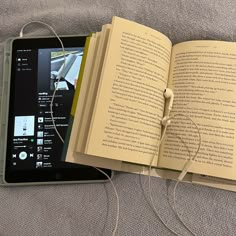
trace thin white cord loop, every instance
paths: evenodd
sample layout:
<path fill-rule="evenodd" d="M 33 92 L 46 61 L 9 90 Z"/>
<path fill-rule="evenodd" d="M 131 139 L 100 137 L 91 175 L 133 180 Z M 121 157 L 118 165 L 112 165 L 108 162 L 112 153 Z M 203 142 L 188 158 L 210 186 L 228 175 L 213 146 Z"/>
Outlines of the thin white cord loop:
<path fill-rule="evenodd" d="M 116 196 L 117 202 L 117 210 L 116 219 L 116 223 L 112 233 L 112 236 L 115 236 L 118 226 L 119 218 L 119 212 L 120 208 L 119 203 L 120 202 L 119 198 L 118 193 L 113 182 L 109 176 L 103 171 L 100 169 L 96 167 L 93 167 L 105 175 L 109 180 L 114 190 Z"/>
<path fill-rule="evenodd" d="M 179 234 L 170 228 L 168 226 L 160 216 L 155 206 L 152 195 L 151 186 L 151 172 L 153 161 L 156 155 L 157 151 L 159 148 L 161 144 L 164 139 L 166 133 L 167 127 L 168 126 L 164 126 L 164 129 L 160 140 L 157 145 L 157 148 L 151 160 L 149 167 L 148 184 L 149 198 L 150 198 L 153 209 L 156 216 L 168 230 L 170 230 L 174 235 L 179 236 Z"/>
<path fill-rule="evenodd" d="M 193 157 L 188 160 L 190 160 L 194 161 L 196 158 L 199 152 L 201 145 L 202 140 L 201 135 L 199 128 L 195 122 L 189 117 L 186 115 L 180 113 L 176 113 L 178 114 L 174 114 L 173 116 L 170 116 L 170 119 L 174 119 L 175 117 L 180 116 L 184 117 L 191 121 L 192 123 L 195 127 L 198 133 L 199 139 L 198 147 Z"/>
<path fill-rule="evenodd" d="M 49 28 L 58 40 L 60 43 L 63 53 L 64 60 L 63 64 L 63 68 L 62 68 L 64 71 L 66 60 L 65 51 L 64 46 L 62 41 L 56 32 L 53 28 L 53 27 L 48 24 L 41 21 L 32 21 L 23 25 L 20 32 L 20 36 L 22 39 L 23 35 L 23 32 L 25 28 L 31 24 L 35 24 L 34 23 L 43 25 Z M 53 125 L 56 132 L 58 136 L 62 142 L 63 144 L 64 142 L 64 141 L 56 126 L 53 114 L 53 104 L 56 93 L 58 86 L 59 83 L 62 77 L 60 76 L 57 81 L 56 86 L 53 93 L 50 105 L 50 112 Z"/>
<path fill-rule="evenodd" d="M 156 155 L 159 149 L 159 148 L 163 141 L 166 134 L 167 128 L 170 125 L 165 125 L 164 128 L 160 141 L 158 142 L 156 150 L 150 162 L 149 168 L 148 183 L 149 192 L 149 196 L 154 212 L 157 217 L 163 224 L 167 229 L 171 231 L 174 235 L 179 236 L 179 233 L 168 227 L 168 225 L 163 221 L 158 212 L 154 204 L 151 188 L 151 171 L 153 163 L 154 158 Z M 199 136 L 199 140 L 198 147 L 193 157 L 191 159 L 191 154 L 189 149 L 185 142 L 183 141 L 181 137 L 178 137 L 182 143 L 183 143 L 187 150 L 189 155 L 189 160 L 187 160 L 187 163 L 194 161 L 198 153 L 201 146 L 201 136 L 200 131 L 196 123 L 189 117 L 183 114 L 178 113 L 172 116 L 169 116 L 170 112 L 168 112 L 167 116 L 169 121 L 170 120 L 171 120 L 178 116 L 182 116 L 188 119 L 193 123 L 197 130 Z M 183 221 L 179 215 L 176 209 L 176 190 L 178 185 L 181 181 L 183 179 L 179 180 L 178 180 L 175 185 L 173 194 L 174 200 L 174 205 L 172 208 L 176 216 L 181 223 L 184 227 L 187 230 L 194 236 L 196 236 L 197 235 L 193 232 L 191 230 Z M 188 170 L 188 168 L 186 168 L 186 174 Z"/>
<path fill-rule="evenodd" d="M 166 133 L 167 127 L 168 126 L 164 126 L 164 128 L 160 141 L 158 142 L 156 150 L 151 160 L 149 167 L 148 184 L 149 197 L 151 201 L 151 204 L 153 208 L 154 212 L 156 216 L 168 230 L 170 230 L 174 235 L 179 236 L 179 234 L 172 229 L 168 227 L 168 226 L 160 216 L 155 206 L 152 195 L 151 186 L 151 172 L 153 161 L 161 144 L 164 139 Z"/>
<path fill-rule="evenodd" d="M 48 24 L 41 21 L 32 21 L 23 25 L 20 32 L 19 36 L 22 38 L 24 29 L 29 25 L 35 23 L 43 25 L 49 28 L 53 33 L 56 37 L 60 43 L 63 53 L 64 60 L 62 70 L 64 70 L 66 62 L 66 60 L 65 49 L 62 41 L 54 29 Z M 114 190 L 117 201 L 117 208 L 116 221 L 115 226 L 112 232 L 112 236 L 115 236 L 118 227 L 119 219 L 119 208 L 120 210 L 119 202 L 119 198 L 118 193 L 114 184 L 111 178 L 102 170 L 96 167 L 92 166 L 91 166 L 100 172 L 107 177 L 107 178 L 110 182 Z M 53 114 L 53 104 L 56 93 L 58 86 L 59 83 L 62 77 L 60 76 L 56 84 L 52 97 L 50 105 L 50 110 L 52 122 L 55 130 L 62 143 L 64 144 L 64 140 L 60 134 L 56 126 Z"/>
<path fill-rule="evenodd" d="M 172 229 L 167 226 L 167 225 L 162 219 L 159 215 L 156 208 L 155 207 L 152 195 L 151 186 L 151 171 L 153 163 L 154 157 L 155 157 L 160 146 L 164 139 L 165 133 L 166 135 L 167 126 L 165 126 L 161 137 L 160 140 L 157 144 L 157 148 L 150 162 L 149 169 L 148 181 L 149 195 L 154 212 L 159 220 L 160 220 L 167 229 L 171 231 L 174 235 L 179 236 L 179 234 Z M 34 23 L 43 25 L 49 28 L 56 37 L 60 43 L 63 53 L 64 60 L 62 69 L 64 69 L 65 68 L 66 58 L 64 46 L 62 41 L 54 29 L 48 24 L 41 21 L 31 21 L 31 22 L 24 24 L 21 29 L 19 37 L 20 36 L 22 39 L 24 29 L 29 25 Z M 194 161 L 198 153 L 201 146 L 201 135 L 198 127 L 194 121 L 189 117 L 183 114 L 176 114 L 172 116 L 169 116 L 170 112 L 169 110 L 167 116 L 169 120 L 173 119 L 177 116 L 182 116 L 190 120 L 195 126 L 198 132 L 199 136 L 199 142 L 197 150 L 192 158 L 191 157 L 190 152 L 187 146 L 180 137 L 178 137 L 184 144 L 188 151 L 189 155 L 189 160 L 187 161 Z M 183 225 L 192 235 L 196 236 L 182 220 L 178 213 L 176 209 L 176 190 L 178 185 L 181 181 L 186 173 L 187 173 L 191 163 L 185 167 L 184 172 L 180 173 L 182 174 L 181 178 L 177 181 L 174 187 L 173 193 L 174 203 L 173 210 L 179 220 Z M 110 182 L 114 190 L 117 201 L 117 208 L 116 221 L 115 226 L 112 232 L 112 236 L 115 236 L 118 227 L 119 217 L 119 212 L 120 208 L 119 203 L 119 198 L 118 193 L 114 184 L 112 180 L 105 172 L 100 169 L 96 167 L 93 167 L 100 172 L 105 175 Z M 62 77 L 60 76 L 56 84 L 52 97 L 50 105 L 50 109 L 51 117 L 54 129 L 63 144 L 65 142 L 64 141 L 56 126 L 55 121 L 53 114 L 53 106 L 54 98 L 55 98 L 58 87 L 58 85 Z"/>

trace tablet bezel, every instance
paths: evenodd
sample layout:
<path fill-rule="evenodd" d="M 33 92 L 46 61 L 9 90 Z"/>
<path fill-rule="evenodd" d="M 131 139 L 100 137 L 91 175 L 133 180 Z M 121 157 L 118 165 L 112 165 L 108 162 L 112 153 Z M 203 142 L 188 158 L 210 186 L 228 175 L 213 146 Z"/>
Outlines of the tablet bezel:
<path fill-rule="evenodd" d="M 7 157 L 12 147 L 12 143 L 9 143 L 8 138 L 5 145 L 7 145 L 5 154 L 4 179 L 5 182 L 10 184 L 25 183 L 41 183 L 39 184 L 48 183 L 55 183 L 78 182 L 95 182 L 107 180 L 106 176 L 94 168 L 86 166 L 74 166 L 70 168 L 45 169 L 23 170 L 11 170 L 11 157 Z M 10 87 L 8 107 L 9 109 L 7 120 L 12 122 L 7 124 L 7 138 L 12 131 L 13 125 L 12 126 L 13 118 L 13 103 L 14 99 L 15 83 L 15 71 L 16 61 L 11 59 L 16 57 L 16 50 L 23 49 L 61 48 L 61 44 L 56 37 L 41 37 L 39 38 L 18 38 L 11 40 L 11 51 L 9 55 L 10 56 L 10 61 L 9 65 L 3 65 L 6 66 L 10 66 L 10 77 L 9 75 L 10 83 Z M 65 48 L 68 47 L 84 47 L 86 39 L 86 36 L 60 36 L 61 39 Z M 111 177 L 112 175 L 112 170 L 102 170 Z"/>

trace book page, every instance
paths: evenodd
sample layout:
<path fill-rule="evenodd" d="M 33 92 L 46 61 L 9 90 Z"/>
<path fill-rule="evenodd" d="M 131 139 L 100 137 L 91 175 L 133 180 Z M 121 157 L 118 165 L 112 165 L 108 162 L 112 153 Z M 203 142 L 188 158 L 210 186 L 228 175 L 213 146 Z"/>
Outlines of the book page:
<path fill-rule="evenodd" d="M 107 42 L 108 37 L 110 30 L 110 25 L 103 25 L 101 33 L 96 33 L 96 43 L 94 51 L 88 59 L 85 65 L 85 72 L 89 72 L 83 75 L 83 80 L 82 85 L 86 84 L 85 88 L 80 90 L 84 90 L 86 94 L 85 93 L 84 99 L 80 100 L 78 104 L 78 109 L 81 109 L 80 119 L 75 121 L 80 123 L 79 128 L 77 131 L 78 133 L 76 149 L 77 152 L 84 152 L 85 147 L 89 130 L 91 120 L 95 101 L 96 97 L 97 89 L 99 82 L 101 71 L 102 63 L 104 59 L 105 49 Z M 83 107 L 83 109 L 80 108 Z"/>
<path fill-rule="evenodd" d="M 93 35 L 87 37 L 84 49 L 83 57 L 81 65 L 78 79 L 76 83 L 76 88 L 71 110 L 70 115 L 69 123 L 64 143 L 63 148 L 62 160 L 65 160 L 69 162 L 74 162 L 73 155 L 77 141 L 79 136 L 79 131 L 81 126 L 82 120 L 82 114 L 84 114 L 86 96 L 88 92 L 90 79 L 91 66 L 93 63 L 92 59 L 94 54 L 96 42 L 95 34 L 91 34 Z"/>
<path fill-rule="evenodd" d="M 231 179 L 236 179 L 236 141 L 235 137 L 236 131 L 236 78 L 235 74 L 236 70 L 236 44 L 231 42 L 209 41 L 194 41 L 177 44 L 173 48 L 169 83 L 169 87 L 173 89 L 175 94 L 172 115 L 179 113 L 190 117 L 198 126 L 201 136 L 201 146 L 195 162 L 190 168 L 190 172 Z M 171 125 L 167 131 L 167 135 L 162 146 L 158 166 L 168 168 L 181 170 L 189 157 L 193 157 L 198 147 L 199 139 L 197 129 L 190 120 L 180 116 L 176 116 Z"/>
<path fill-rule="evenodd" d="M 171 48 L 171 42 L 166 36 L 154 30 L 147 27 L 118 17 L 113 18 L 111 33 L 108 42 L 107 51 L 105 57 L 92 120 L 85 153 L 112 159 L 144 164 L 149 164 L 157 148 L 156 147 L 161 133 L 160 121 L 163 115 L 164 103 L 163 92 L 167 85 Z"/>

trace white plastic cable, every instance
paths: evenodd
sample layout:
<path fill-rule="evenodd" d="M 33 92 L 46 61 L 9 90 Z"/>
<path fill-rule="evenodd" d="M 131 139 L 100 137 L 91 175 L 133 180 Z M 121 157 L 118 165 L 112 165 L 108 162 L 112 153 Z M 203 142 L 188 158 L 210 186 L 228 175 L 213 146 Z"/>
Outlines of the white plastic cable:
<path fill-rule="evenodd" d="M 23 25 L 20 32 L 19 36 L 22 38 L 23 36 L 23 32 L 25 28 L 31 24 L 40 24 L 45 26 L 49 28 L 58 40 L 59 41 L 63 52 L 64 60 L 63 65 L 63 69 L 64 69 L 66 61 L 65 51 L 64 46 L 62 41 L 54 29 L 48 24 L 41 21 L 32 21 Z M 62 142 L 63 144 L 64 142 L 64 141 L 57 128 L 55 122 L 53 114 L 53 104 L 57 89 L 59 83 L 61 79 L 61 77 L 59 77 L 58 82 L 57 81 L 56 86 L 53 93 L 50 105 L 50 110 L 52 122 L 55 130 L 58 136 Z"/>
<path fill-rule="evenodd" d="M 187 231 L 188 230 L 193 236 L 197 236 L 196 235 L 183 221 L 178 213 L 176 209 L 176 191 L 178 184 L 182 181 L 184 177 L 187 173 L 190 167 L 193 163 L 196 158 L 196 157 L 199 152 L 201 145 L 201 136 L 200 131 L 196 123 L 189 117 L 183 114 L 178 113 L 172 116 L 169 116 L 170 112 L 169 111 L 166 117 L 168 117 L 168 120 L 171 120 L 178 116 L 182 116 L 188 119 L 193 123 L 197 130 L 199 136 L 199 140 L 198 147 L 193 157 L 191 158 L 190 152 L 187 146 L 184 142 L 180 137 L 178 137 L 182 143 L 183 143 L 187 150 L 189 155 L 189 159 L 185 164 L 183 169 L 178 178 L 178 180 L 175 185 L 173 191 L 174 205 L 172 208 L 176 216 L 181 223 Z M 174 230 L 168 227 L 168 225 L 163 221 L 158 212 L 154 204 L 152 195 L 151 186 L 151 171 L 153 163 L 154 158 L 158 152 L 159 148 L 163 141 L 166 134 L 167 128 L 171 123 L 169 121 L 168 125 L 165 125 L 164 128 L 162 135 L 159 142 L 158 142 L 156 150 L 150 162 L 149 169 L 148 180 L 148 184 L 149 196 L 154 212 L 157 217 L 163 224 L 167 229 L 171 231 L 174 235 L 179 236 L 180 234 Z"/>
<path fill-rule="evenodd" d="M 192 235 L 196 236 L 194 232 L 192 232 L 190 228 L 185 224 L 179 215 L 176 209 L 176 191 L 178 184 L 182 181 L 184 177 L 187 173 L 189 169 L 196 157 L 199 151 L 201 144 L 201 135 L 198 127 L 194 121 L 189 117 L 183 114 L 176 114 L 172 116 L 169 116 L 169 111 L 167 115 L 168 116 L 168 120 L 172 120 L 173 119 L 177 116 L 183 116 L 188 119 L 194 124 L 198 131 L 199 137 L 199 143 L 198 148 L 193 158 L 189 157 L 189 159 L 186 163 L 174 187 L 173 193 L 174 203 L 173 210 L 179 220 L 183 225 Z M 162 219 L 158 213 L 153 200 L 151 188 L 151 171 L 154 158 L 156 154 L 156 152 L 155 152 L 149 166 L 148 185 L 149 191 L 149 195 L 154 212 L 157 217 L 163 224 L 167 229 L 171 231 L 174 235 L 179 236 L 179 233 L 168 227 L 167 225 Z M 22 39 L 24 29 L 29 25 L 34 23 L 43 25 L 49 28 L 56 37 L 58 40 L 60 42 L 64 57 L 63 68 L 64 70 L 66 59 L 66 58 L 64 46 L 62 41 L 54 29 L 48 24 L 41 21 L 31 21 L 31 22 L 24 24 L 21 29 L 19 37 L 20 36 Z M 112 236 L 115 236 L 118 227 L 119 217 L 119 208 L 120 210 L 119 202 L 119 198 L 118 193 L 113 182 L 109 176 L 103 171 L 97 167 L 93 167 L 100 172 L 105 175 L 110 182 L 114 190 L 117 201 L 117 208 L 116 221 L 115 226 L 112 232 Z M 53 113 L 53 104 L 56 93 L 61 77 L 59 77 L 55 87 L 55 89 L 53 93 L 50 105 L 50 109 L 51 117 L 54 129 L 63 144 L 65 142 L 57 129 L 54 118 Z M 157 145 L 157 149 L 155 150 L 158 150 L 163 140 L 166 133 L 167 127 L 168 126 L 165 126 L 160 140 Z M 190 157 L 190 153 L 188 149 L 189 155 Z"/>
<path fill-rule="evenodd" d="M 120 208 L 119 204 L 120 200 L 119 202 L 119 196 L 114 184 L 110 177 L 105 172 L 100 169 L 96 167 L 93 167 L 105 175 L 109 180 L 114 190 L 116 196 L 117 202 L 117 208 L 116 221 L 115 226 L 112 233 L 112 236 L 115 236 L 116 235 L 117 227 L 118 229 L 119 216 L 119 212 Z"/>
<path fill-rule="evenodd" d="M 165 222 L 160 216 L 155 206 L 152 195 L 151 186 L 151 171 L 154 158 L 156 154 L 156 152 L 155 152 L 152 158 L 149 166 L 148 183 L 149 199 L 150 197 L 151 204 L 153 208 L 153 210 L 156 216 L 168 230 L 170 230 L 174 235 L 179 236 L 179 233 L 178 233 L 174 230 L 168 227 L 168 226 Z M 164 139 L 166 133 L 167 127 L 168 126 L 164 126 L 164 129 L 160 140 L 157 145 L 157 150 L 158 150 L 161 144 Z"/>
<path fill-rule="evenodd" d="M 63 65 L 63 69 L 64 69 L 66 61 L 65 49 L 62 41 L 54 29 L 48 24 L 41 21 L 32 21 L 23 25 L 20 31 L 19 37 L 23 38 L 23 32 L 26 27 L 31 24 L 35 24 L 34 23 L 43 25 L 49 28 L 56 37 L 58 40 L 60 42 L 63 53 L 64 59 Z M 107 177 L 107 178 L 110 182 L 112 186 L 116 197 L 117 203 L 117 212 L 116 217 L 115 226 L 112 232 L 112 236 L 115 236 L 118 227 L 119 219 L 119 208 L 120 210 L 119 202 L 120 202 L 118 193 L 114 184 L 111 178 L 102 170 L 96 167 L 92 166 L 94 168 L 100 172 Z M 53 113 L 53 104 L 56 93 L 58 86 L 59 83 L 61 79 L 61 77 L 59 77 L 55 87 L 55 89 L 53 93 L 50 105 L 50 109 L 51 117 L 54 129 L 62 142 L 64 145 L 64 140 L 57 129 L 54 118 Z"/>

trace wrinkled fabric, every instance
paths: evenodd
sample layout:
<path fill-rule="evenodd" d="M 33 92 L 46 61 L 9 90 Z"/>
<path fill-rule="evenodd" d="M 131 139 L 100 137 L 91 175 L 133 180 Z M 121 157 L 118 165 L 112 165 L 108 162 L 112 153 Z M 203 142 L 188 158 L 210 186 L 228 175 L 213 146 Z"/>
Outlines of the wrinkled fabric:
<path fill-rule="evenodd" d="M 175 43 L 195 39 L 211 39 L 235 41 L 236 24 L 235 1 L 223 0 L 178 0 L 135 0 L 131 1 L 123 0 L 116 1 L 102 0 L 49 0 L 1 0 L 0 5 L 0 74 L 2 74 L 3 51 L 3 42 L 9 37 L 18 36 L 22 25 L 33 20 L 41 20 L 53 26 L 58 34 L 86 34 L 100 30 L 103 24 L 110 23 L 113 15 L 124 17 L 156 29 L 165 34 Z M 7 236 L 44 236 L 48 235 L 69 236 L 111 235 L 115 223 L 116 209 L 116 199 L 110 183 L 104 184 L 80 184 L 20 187 L 0 187 L 0 235 Z M 211 236 L 216 235 L 235 235 L 236 229 L 236 193 L 190 184 L 180 184 L 177 189 L 177 194 L 176 208 L 183 222 L 197 235 Z M 124 173 L 119 173 L 113 178 L 120 198 L 120 217 L 117 235 L 151 236 L 156 235 L 165 236 L 174 234 L 166 228 L 153 212 L 148 195 L 148 177 Z M 152 191 L 155 206 L 160 217 L 165 224 L 179 235 L 191 235 L 177 219 L 171 207 L 174 181 L 163 180 L 156 178 L 152 178 Z M 48 29 L 36 24 L 25 28 L 25 35 L 46 35 L 51 34 Z M 2 85 L 2 75 L 0 75 L 0 88 Z"/>

